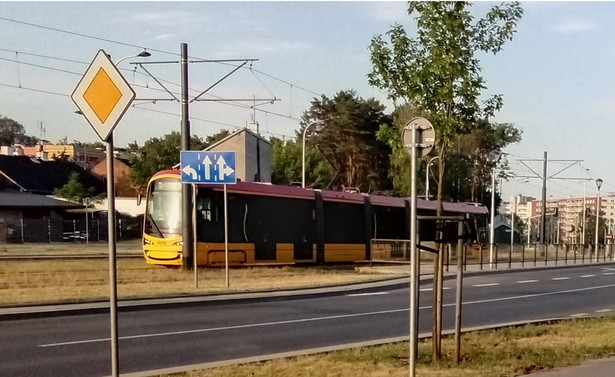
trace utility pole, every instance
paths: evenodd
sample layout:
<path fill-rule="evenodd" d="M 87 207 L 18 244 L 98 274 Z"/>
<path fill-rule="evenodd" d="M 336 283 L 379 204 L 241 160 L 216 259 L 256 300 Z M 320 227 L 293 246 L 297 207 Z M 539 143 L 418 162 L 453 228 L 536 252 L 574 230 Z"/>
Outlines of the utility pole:
<path fill-rule="evenodd" d="M 546 230 L 546 197 L 547 189 L 546 185 L 547 179 L 547 153 L 548 152 L 544 151 L 543 166 L 543 174 L 542 179 L 543 177 L 542 194 L 542 205 L 541 220 L 540 243 L 544 245 L 546 242 L 545 234 Z"/>
<path fill-rule="evenodd" d="M 180 43 L 180 61 L 139 62 L 138 65 L 172 98 L 158 98 L 140 99 L 148 101 L 176 101 L 181 103 L 181 150 L 190 150 L 190 139 L 191 141 L 189 114 L 189 104 L 195 101 L 262 101 L 268 103 L 272 103 L 279 100 L 278 98 L 268 99 L 258 99 L 254 98 L 246 99 L 241 98 L 225 99 L 220 98 L 210 99 L 201 99 L 201 97 L 235 72 L 246 65 L 247 63 L 256 61 L 259 59 L 232 59 L 210 60 L 189 60 L 187 43 Z M 242 62 L 230 72 L 203 91 L 191 100 L 189 98 L 188 63 L 222 63 L 224 62 Z M 183 241 L 182 252 L 182 267 L 187 270 L 193 267 L 193 258 L 196 258 L 196 253 L 193 241 L 194 235 L 192 216 L 192 210 L 193 206 L 192 197 L 192 185 L 182 185 L 182 203 L 181 207 L 182 213 L 182 237 Z M 181 95 L 180 99 L 146 68 L 145 65 L 160 64 L 169 64 L 167 63 L 175 64 L 180 63 L 181 69 Z"/>
<path fill-rule="evenodd" d="M 582 162 L 584 160 L 550 160 L 554 162 L 566 162 L 570 164 L 549 176 L 547 174 L 547 165 L 549 160 L 547 158 L 547 152 L 544 150 L 544 156 L 542 160 L 534 159 L 527 159 L 517 160 L 528 168 L 535 176 L 530 176 L 518 175 L 519 178 L 540 178 L 542 181 L 542 192 L 541 215 L 540 213 L 541 223 L 539 228 L 540 234 L 539 242 L 542 244 L 546 244 L 546 219 L 547 183 L 547 179 L 581 180 L 585 178 L 571 177 L 561 178 L 555 176 L 557 175 L 573 166 Z M 543 162 L 543 168 L 542 175 L 538 173 L 525 163 L 528 161 L 539 161 Z"/>
<path fill-rule="evenodd" d="M 192 185 L 182 184 L 182 234 L 183 238 L 182 255 L 182 266 L 184 270 L 190 269 L 192 265 L 192 260 L 194 253 L 192 217 Z M 188 89 L 188 55 L 186 43 L 181 43 L 181 112 L 182 116 L 181 121 L 181 150 L 190 150 L 190 131 Z"/>

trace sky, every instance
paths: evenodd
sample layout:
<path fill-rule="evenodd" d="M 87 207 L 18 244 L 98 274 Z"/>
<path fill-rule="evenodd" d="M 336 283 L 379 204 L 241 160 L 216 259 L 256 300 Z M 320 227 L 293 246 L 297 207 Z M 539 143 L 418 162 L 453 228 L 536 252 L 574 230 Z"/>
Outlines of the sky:
<path fill-rule="evenodd" d="M 101 140 L 83 117 L 74 113 L 77 108 L 70 96 L 99 49 L 109 53 L 138 96 L 114 130 L 115 146 L 126 146 L 133 141 L 142 146 L 146 140 L 180 130 L 181 106 L 168 91 L 179 97 L 181 73 L 179 58 L 181 44 L 186 43 L 190 60 L 188 71 L 190 95 L 195 97 L 210 88 L 198 101 L 190 103 L 191 132 L 203 138 L 223 130 L 236 130 L 256 121 L 264 137 L 295 138 L 301 115 L 315 98 L 332 97 L 341 90 L 354 90 L 359 97 L 378 99 L 392 112 L 393 106 L 383 91 L 369 86 L 366 76 L 371 70 L 368 46 L 373 37 L 385 33 L 397 22 L 413 35 L 414 19 L 406 13 L 407 3 L 395 1 L 238 2 L 170 2 L 148 1 L 126 2 L 44 2 L 0 1 L 0 114 L 24 124 L 27 134 L 55 142 L 63 138 L 87 143 Z M 511 123 L 522 131 L 522 142 L 505 148 L 506 156 L 516 178 L 498 182 L 505 200 L 516 193 L 541 198 L 543 158 L 547 151 L 547 199 L 597 194 L 594 178 L 602 178 L 601 195 L 615 194 L 615 142 L 615 48 L 615 2 L 521 2 L 525 12 L 515 35 L 497 55 L 479 54 L 487 87 L 483 95 L 503 94 L 504 106 L 492 121 Z M 484 14 L 495 2 L 476 2 L 471 9 L 477 18 Z M 153 55 L 147 58 L 130 58 L 145 49 Z M 225 78 L 239 64 L 236 60 L 251 59 L 240 69 Z M 147 62 L 146 71 L 131 62 Z"/>

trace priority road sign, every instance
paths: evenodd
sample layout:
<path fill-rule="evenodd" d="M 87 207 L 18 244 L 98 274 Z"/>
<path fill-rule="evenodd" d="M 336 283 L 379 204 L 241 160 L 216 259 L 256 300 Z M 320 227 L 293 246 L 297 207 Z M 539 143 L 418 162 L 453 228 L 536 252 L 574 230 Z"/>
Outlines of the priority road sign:
<path fill-rule="evenodd" d="M 180 156 L 180 163 L 182 183 L 205 183 L 232 184 L 236 184 L 236 156 L 235 152 L 192 151 L 181 151 Z"/>
<path fill-rule="evenodd" d="M 113 130 L 134 99 L 135 93 L 102 48 L 97 54 L 75 89 L 71 97 L 80 110 L 102 140 L 106 142 Z"/>

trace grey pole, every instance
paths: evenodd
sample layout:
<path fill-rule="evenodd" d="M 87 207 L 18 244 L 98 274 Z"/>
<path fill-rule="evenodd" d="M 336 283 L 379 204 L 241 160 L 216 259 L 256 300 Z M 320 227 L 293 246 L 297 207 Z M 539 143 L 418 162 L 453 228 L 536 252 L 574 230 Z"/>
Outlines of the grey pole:
<path fill-rule="evenodd" d="M 194 255 L 192 221 L 192 202 L 191 185 L 186 184 L 182 186 L 182 237 L 183 235 L 182 257 L 183 269 L 187 270 L 191 268 L 192 264 L 192 259 Z M 181 150 L 190 150 L 190 131 L 189 112 L 188 89 L 188 55 L 186 43 L 181 43 L 181 109 L 182 113 L 181 124 Z"/>
<path fill-rule="evenodd" d="M 463 264 L 463 240 L 461 236 L 463 233 L 463 221 L 458 221 L 458 233 L 459 237 L 457 247 L 457 268 L 456 291 L 455 327 L 455 359 L 457 364 L 460 364 L 461 343 L 461 339 L 462 301 Z"/>
<path fill-rule="evenodd" d="M 546 186 L 547 178 L 547 153 L 548 152 L 544 151 L 543 170 L 543 181 L 542 190 L 541 217 L 540 240 L 540 244 L 545 245 L 546 243 L 546 196 L 547 190 Z"/>
<path fill-rule="evenodd" d="M 490 269 L 494 268 L 493 267 L 494 257 L 494 229 L 495 207 L 495 166 L 492 171 L 491 195 L 490 223 L 490 250 L 489 257 Z"/>
<path fill-rule="evenodd" d="M 106 141 L 107 177 L 108 224 L 109 270 L 110 300 L 110 311 L 111 341 L 112 377 L 119 377 L 118 337 L 118 331 L 117 324 L 118 320 L 117 309 L 117 286 L 116 263 L 115 214 L 115 191 L 114 176 L 113 153 L 113 133 L 111 133 Z"/>
<path fill-rule="evenodd" d="M 581 242 L 584 246 L 585 244 L 585 237 L 586 217 L 586 184 L 587 180 L 585 178 L 585 173 L 590 169 L 585 169 L 584 172 L 584 186 L 583 199 L 582 220 L 582 231 Z"/>
<path fill-rule="evenodd" d="M 410 324 L 409 359 L 410 377 L 414 377 L 416 370 L 418 334 L 418 323 L 417 318 L 418 310 L 417 306 L 418 288 L 418 267 L 416 241 L 417 219 L 417 207 L 416 168 L 416 125 L 412 123 L 411 169 L 411 210 L 410 233 L 410 249 L 411 267 L 410 290 Z"/>
<path fill-rule="evenodd" d="M 599 178 L 595 180 L 598 192 L 598 194 L 596 204 L 596 215 L 595 236 L 594 252 L 595 254 L 595 261 L 598 262 L 598 246 L 599 238 L 598 234 L 599 230 L 599 215 L 601 207 L 600 202 L 600 189 L 603 182 L 603 180 Z"/>
<path fill-rule="evenodd" d="M 225 272 L 226 288 L 228 289 L 230 285 L 229 278 L 229 259 L 228 236 L 228 213 L 227 184 L 224 184 L 224 227 L 225 249 Z"/>

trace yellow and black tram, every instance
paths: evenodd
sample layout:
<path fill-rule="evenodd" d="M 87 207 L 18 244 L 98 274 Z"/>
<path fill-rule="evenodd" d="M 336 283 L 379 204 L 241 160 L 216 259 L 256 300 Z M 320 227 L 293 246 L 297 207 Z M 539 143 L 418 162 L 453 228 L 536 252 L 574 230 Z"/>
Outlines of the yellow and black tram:
<path fill-rule="evenodd" d="M 409 239 L 410 199 L 365 194 L 314 189 L 250 182 L 238 182 L 227 186 L 228 238 L 229 262 L 235 265 L 247 265 L 263 263 L 331 263 L 370 260 L 370 239 Z M 182 265 L 182 253 L 181 176 L 179 170 L 165 170 L 154 175 L 148 184 L 143 232 L 143 251 L 147 263 L 171 266 Z M 196 219 L 196 253 L 198 265 L 205 266 L 223 265 L 225 261 L 224 210 L 223 184 L 198 184 L 195 203 Z M 467 215 L 470 232 L 469 237 L 475 238 L 485 224 L 487 208 L 480 204 L 465 203 L 444 203 L 444 210 L 447 215 Z M 436 215 L 437 202 L 418 199 L 416 212 L 420 215 Z M 421 226 L 421 233 L 429 234 L 429 227 Z M 422 240 L 430 237 L 422 235 Z"/>

